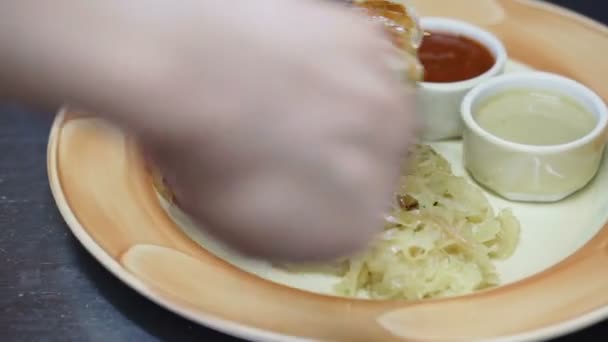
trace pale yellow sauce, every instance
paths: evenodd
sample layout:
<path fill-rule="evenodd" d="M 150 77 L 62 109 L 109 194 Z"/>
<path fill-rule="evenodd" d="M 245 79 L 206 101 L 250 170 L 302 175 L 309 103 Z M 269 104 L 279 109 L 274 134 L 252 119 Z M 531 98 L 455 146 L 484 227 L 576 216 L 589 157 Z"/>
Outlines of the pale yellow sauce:
<path fill-rule="evenodd" d="M 516 143 L 532 145 L 554 145 L 567 143 L 578 139 L 590 133 L 597 124 L 597 118 L 578 102 L 568 96 L 552 92 L 529 89 L 517 89 L 505 91 L 489 97 L 480 103 L 473 114 L 476 121 L 483 129 L 500 138 Z"/>

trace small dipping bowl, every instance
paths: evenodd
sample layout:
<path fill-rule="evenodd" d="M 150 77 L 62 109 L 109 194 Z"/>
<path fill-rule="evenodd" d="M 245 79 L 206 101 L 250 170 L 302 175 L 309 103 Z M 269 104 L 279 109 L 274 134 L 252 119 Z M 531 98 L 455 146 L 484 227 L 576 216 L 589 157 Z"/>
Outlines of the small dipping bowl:
<path fill-rule="evenodd" d="M 503 73 L 508 59 L 506 49 L 500 40 L 491 33 L 479 27 L 463 21 L 438 17 L 422 17 L 419 22 L 423 31 L 433 33 L 440 33 L 467 38 L 486 48 L 493 55 L 494 63 L 490 68 L 481 74 L 472 78 L 453 82 L 419 82 L 418 101 L 424 124 L 422 134 L 422 139 L 430 141 L 461 137 L 463 127 L 460 115 L 460 105 L 465 95 L 477 85 L 493 77 Z"/>
<path fill-rule="evenodd" d="M 603 100 L 594 92 L 578 82 L 555 74 L 540 72 L 532 72 L 499 76 L 476 87 L 466 95 L 461 107 L 462 118 L 465 126 L 463 134 L 463 145 L 464 165 L 474 179 L 482 185 L 508 200 L 531 202 L 553 202 L 561 200 L 583 188 L 596 174 L 601 162 L 606 142 L 606 131 L 608 124 L 608 110 Z M 524 144 L 507 140 L 491 133 L 481 125 L 478 115 L 487 101 L 513 90 L 539 92 L 539 94 L 554 94 L 570 100 L 590 115 L 589 132 L 567 142 L 556 144 Z M 544 139 L 541 134 L 550 134 L 556 130 L 544 131 L 540 128 L 535 131 L 519 131 L 520 135 L 534 135 L 533 139 Z M 505 120 L 524 112 L 511 108 L 503 112 L 506 116 Z M 532 108 L 533 104 L 531 99 L 530 103 L 523 102 L 523 108 Z M 515 121 L 509 121 L 510 127 L 518 127 Z M 560 127 L 571 127 L 574 131 L 574 125 L 565 125 Z M 548 111 L 544 115 L 557 115 Z M 502 126 L 508 121 L 501 121 Z"/>

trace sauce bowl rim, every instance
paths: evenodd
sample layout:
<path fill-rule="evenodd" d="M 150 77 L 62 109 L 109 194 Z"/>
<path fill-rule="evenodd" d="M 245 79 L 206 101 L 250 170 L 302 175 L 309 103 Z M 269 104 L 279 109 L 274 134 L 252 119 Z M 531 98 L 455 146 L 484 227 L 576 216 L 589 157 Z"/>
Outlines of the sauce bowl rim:
<path fill-rule="evenodd" d="M 477 25 L 464 21 L 452 18 L 436 16 L 427 16 L 419 18 L 421 30 L 425 32 L 428 26 L 443 26 L 447 29 L 438 29 L 438 31 L 460 35 L 464 36 L 477 42 L 489 50 L 495 58 L 492 67 L 483 73 L 475 77 L 460 81 L 450 82 L 429 82 L 423 81 L 419 83 L 421 87 L 434 90 L 443 91 L 451 91 L 457 88 L 462 89 L 470 88 L 477 84 L 498 74 L 503 70 L 508 61 L 508 52 L 503 42 L 493 33 Z M 474 35 L 469 33 L 474 31 Z"/>
<path fill-rule="evenodd" d="M 461 106 L 461 116 L 465 125 L 477 134 L 489 142 L 517 152 L 553 154 L 569 151 L 586 145 L 602 137 L 606 132 L 608 125 L 608 108 L 602 98 L 592 89 L 573 79 L 554 73 L 539 71 L 521 73 L 505 74 L 478 85 L 466 94 Z M 597 119 L 594 129 L 585 135 L 575 140 L 563 144 L 543 145 L 537 145 L 518 143 L 501 138 L 487 131 L 479 125 L 473 114 L 473 108 L 476 103 L 485 98 L 484 94 L 503 86 L 508 89 L 525 89 L 528 80 L 541 81 L 546 85 L 539 87 L 530 87 L 537 89 L 556 91 L 570 97 L 578 103 L 588 102 L 592 108 L 591 112 Z M 572 92 L 556 90 L 556 84 L 561 84 L 563 88 L 570 88 Z M 603 146 L 606 142 L 606 137 L 601 142 Z"/>

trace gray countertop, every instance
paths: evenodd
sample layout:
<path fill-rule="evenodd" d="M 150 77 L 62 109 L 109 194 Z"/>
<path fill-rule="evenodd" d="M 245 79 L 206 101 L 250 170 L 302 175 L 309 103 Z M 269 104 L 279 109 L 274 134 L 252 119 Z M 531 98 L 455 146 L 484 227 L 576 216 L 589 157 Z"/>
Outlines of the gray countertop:
<path fill-rule="evenodd" d="M 117 280 L 95 261 L 72 236 L 57 210 L 48 186 L 46 170 L 46 146 L 51 120 L 51 115 L 26 111 L 15 106 L 1 105 L 0 110 L 0 341 L 157 341 L 232 341 L 236 340 L 191 323 L 153 304 Z M 552 2 L 572 8 L 605 23 L 608 19 L 605 2 L 588 0 L 557 0 Z M 561 341 L 575 341 L 581 338 L 608 334 L 608 321 L 566 338 Z"/>

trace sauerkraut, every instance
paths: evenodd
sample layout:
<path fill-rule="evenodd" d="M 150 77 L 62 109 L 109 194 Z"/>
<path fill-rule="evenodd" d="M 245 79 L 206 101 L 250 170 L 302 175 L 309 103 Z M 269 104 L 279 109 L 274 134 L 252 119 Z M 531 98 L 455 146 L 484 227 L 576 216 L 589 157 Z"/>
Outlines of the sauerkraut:
<path fill-rule="evenodd" d="M 347 260 L 342 260 L 333 265 L 325 265 L 323 269 L 312 268 L 307 271 L 334 273 L 342 278 L 336 286 L 336 294 L 377 299 L 399 299 L 414 300 L 462 295 L 499 284 L 499 278 L 493 261 L 507 258 L 512 255 L 519 241 L 520 224 L 509 208 L 496 213 L 481 190 L 463 177 L 455 176 L 448 161 L 429 146 L 417 145 L 410 152 L 408 162 L 395 195 L 395 206 L 386 217 L 384 231 L 363 254 Z"/>

